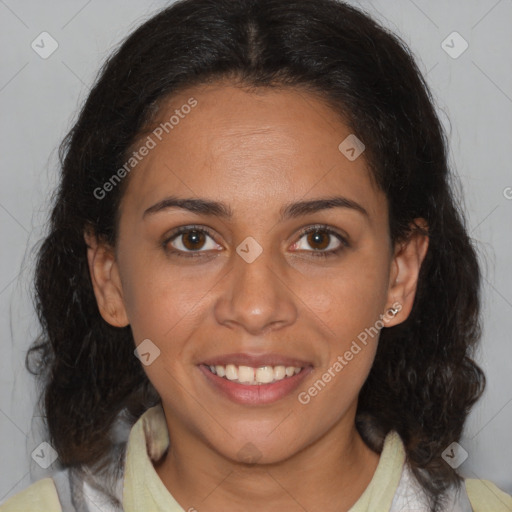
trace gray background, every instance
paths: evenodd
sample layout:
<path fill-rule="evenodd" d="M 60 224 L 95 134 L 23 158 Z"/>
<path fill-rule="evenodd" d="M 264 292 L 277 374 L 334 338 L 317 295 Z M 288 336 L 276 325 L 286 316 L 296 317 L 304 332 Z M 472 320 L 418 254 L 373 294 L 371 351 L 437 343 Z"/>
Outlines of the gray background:
<path fill-rule="evenodd" d="M 34 480 L 51 473 L 55 465 L 43 470 L 31 459 L 31 452 L 45 439 L 37 431 L 37 418 L 33 421 L 36 390 L 34 381 L 24 368 L 24 352 L 39 330 L 30 296 L 35 244 L 41 239 L 48 210 L 48 197 L 56 182 L 56 148 L 76 117 L 78 108 L 86 96 L 100 65 L 117 43 L 135 27 L 169 2 L 160 1 L 38 0 L 0 0 L 0 44 L 2 49 L 0 82 L 1 148 L 0 224 L 1 228 L 0 264 L 0 501 L 26 487 Z M 511 227 L 512 207 L 512 72 L 511 61 L 512 39 L 512 0 L 398 0 L 363 0 L 357 3 L 398 34 L 411 46 L 432 89 L 451 144 L 451 162 L 459 175 L 463 190 L 470 234 L 478 243 L 484 267 L 484 336 L 478 359 L 488 377 L 488 391 L 470 414 L 461 444 L 469 456 L 460 468 L 465 476 L 492 480 L 505 491 L 512 493 L 512 379 L 511 374 L 512 348 L 512 274 L 509 266 L 512 259 Z M 42 59 L 30 46 L 42 31 L 47 31 L 58 43 L 58 48 L 48 59 Z M 446 53 L 441 43 L 455 30 L 469 43 L 468 49 L 455 59 Z M 462 41 L 451 36 L 447 41 L 452 53 L 460 51 Z"/>

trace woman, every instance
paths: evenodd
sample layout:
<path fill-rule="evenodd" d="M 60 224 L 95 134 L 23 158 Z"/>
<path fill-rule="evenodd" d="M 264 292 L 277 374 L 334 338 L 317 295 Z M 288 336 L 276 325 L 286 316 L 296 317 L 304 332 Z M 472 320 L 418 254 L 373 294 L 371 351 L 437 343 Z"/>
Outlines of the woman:
<path fill-rule="evenodd" d="M 169 7 L 139 27 L 108 61 L 62 148 L 62 175 L 48 234 L 40 250 L 36 275 L 38 310 L 44 332 L 28 356 L 39 356 L 50 439 L 64 470 L 31 486 L 1 506 L 1 512 L 20 510 L 199 510 L 457 511 L 510 510 L 512 498 L 488 481 L 463 480 L 450 463 L 469 410 L 484 390 L 485 376 L 470 356 L 480 336 L 478 261 L 452 195 L 444 135 L 426 85 L 405 45 L 356 9 L 334 0 L 184 0 Z"/>

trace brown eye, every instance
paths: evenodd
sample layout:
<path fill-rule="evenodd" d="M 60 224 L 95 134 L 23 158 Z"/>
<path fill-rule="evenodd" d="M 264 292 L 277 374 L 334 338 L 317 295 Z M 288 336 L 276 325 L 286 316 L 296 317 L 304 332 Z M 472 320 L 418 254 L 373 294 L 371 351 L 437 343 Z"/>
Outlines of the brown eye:
<path fill-rule="evenodd" d="M 319 250 L 323 250 L 329 246 L 331 236 L 324 231 L 318 230 L 311 232 L 307 234 L 307 241 L 309 245 L 315 249 Z"/>
<path fill-rule="evenodd" d="M 191 226 L 187 226 L 178 229 L 171 234 L 163 243 L 165 249 L 174 254 L 186 256 L 199 256 L 211 250 L 218 250 L 219 246 L 213 241 L 213 237 L 204 229 Z"/>
<path fill-rule="evenodd" d="M 350 246 L 343 236 L 327 226 L 319 226 L 313 226 L 302 231 L 301 236 L 298 242 L 294 244 L 294 250 L 309 252 L 313 257 L 324 257 L 335 256 L 346 248 Z M 305 238 L 305 243 L 301 242 Z"/>
<path fill-rule="evenodd" d="M 182 234 L 182 242 L 185 248 L 189 250 L 196 250 L 201 248 L 204 243 L 206 238 L 204 233 L 196 230 L 195 230 Z"/>

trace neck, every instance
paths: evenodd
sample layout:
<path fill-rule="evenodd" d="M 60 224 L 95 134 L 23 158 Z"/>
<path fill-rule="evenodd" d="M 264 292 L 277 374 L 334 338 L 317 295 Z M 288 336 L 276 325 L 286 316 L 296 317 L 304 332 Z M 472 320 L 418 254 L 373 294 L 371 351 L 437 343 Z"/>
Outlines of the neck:
<path fill-rule="evenodd" d="M 180 439 L 179 443 L 171 444 L 165 457 L 155 466 L 155 470 L 166 487 L 184 510 L 216 511 L 221 510 L 243 510 L 249 512 L 273 511 L 302 512 L 306 510 L 321 510 L 325 512 L 339 512 L 349 510 L 365 490 L 372 478 L 380 456 L 367 447 L 357 431 L 353 419 L 348 428 L 340 422 L 320 438 L 299 452 L 283 461 L 271 464 L 243 464 L 223 457 L 186 428 L 182 429 L 173 424 L 169 430 L 172 434 L 171 439 Z"/>

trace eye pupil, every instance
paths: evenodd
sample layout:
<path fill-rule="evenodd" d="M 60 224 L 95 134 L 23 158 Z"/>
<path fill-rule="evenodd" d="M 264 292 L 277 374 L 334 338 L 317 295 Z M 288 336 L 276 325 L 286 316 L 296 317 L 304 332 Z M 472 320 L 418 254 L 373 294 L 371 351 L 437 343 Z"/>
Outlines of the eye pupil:
<path fill-rule="evenodd" d="M 328 247 L 329 243 L 329 235 L 324 232 L 318 230 L 312 232 L 308 234 L 308 243 L 313 247 L 320 250 Z M 320 244 L 320 247 L 315 247 L 315 244 Z"/>
<path fill-rule="evenodd" d="M 192 250 L 199 248 L 197 247 L 203 245 L 205 235 L 201 232 L 196 230 L 192 230 L 184 234 L 183 239 L 183 244 L 187 249 Z M 190 240 L 191 244 L 189 245 Z"/>

